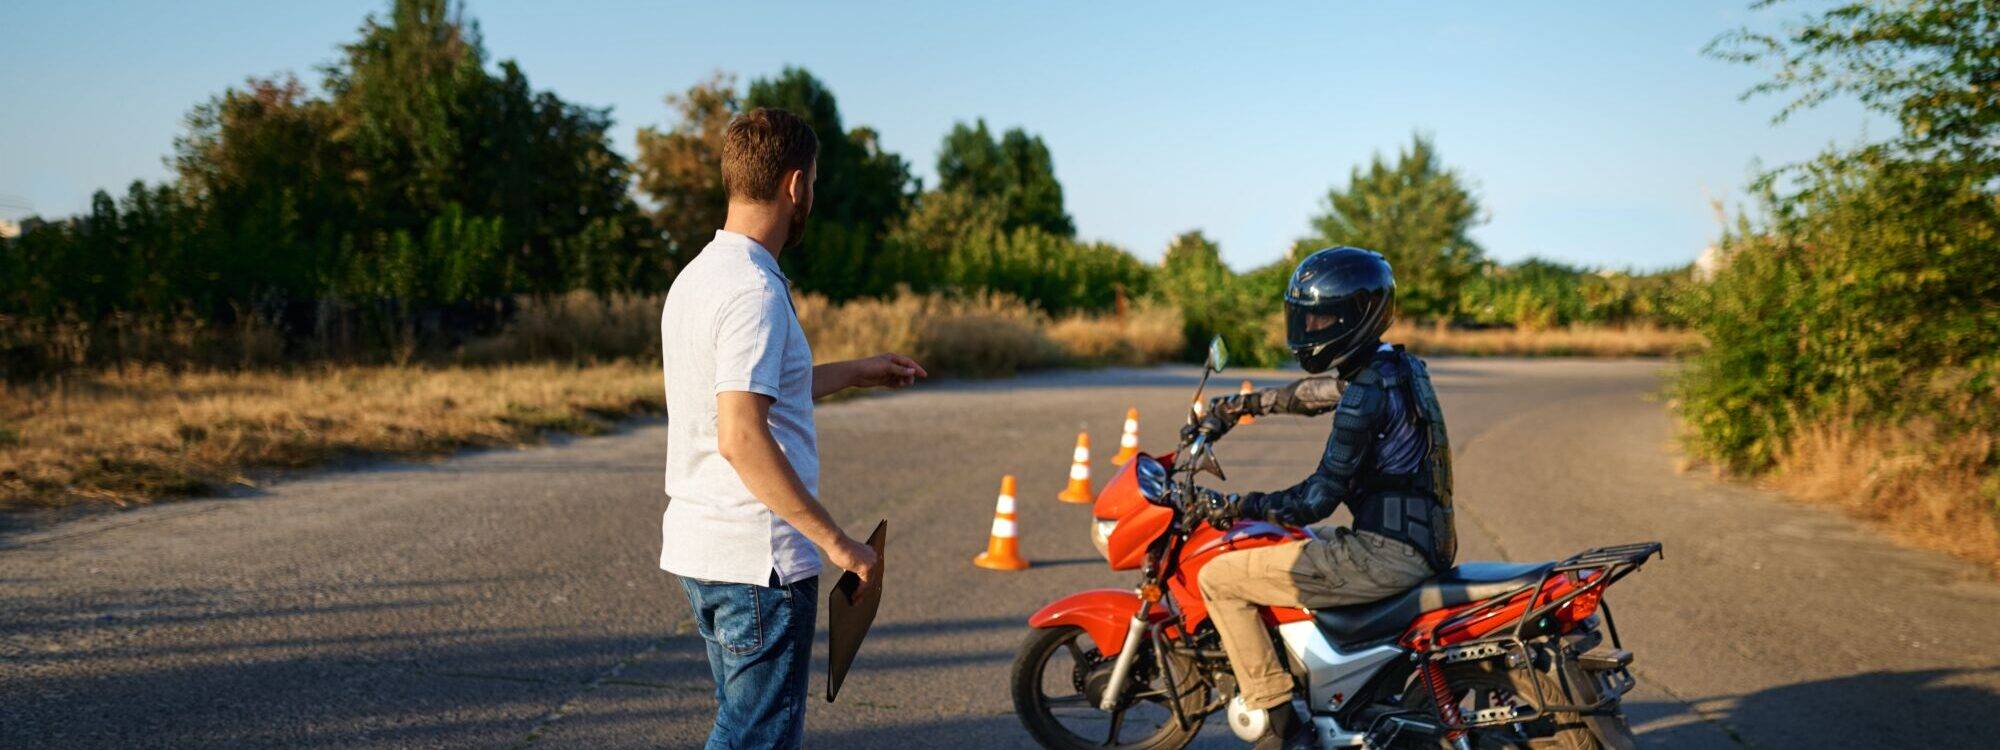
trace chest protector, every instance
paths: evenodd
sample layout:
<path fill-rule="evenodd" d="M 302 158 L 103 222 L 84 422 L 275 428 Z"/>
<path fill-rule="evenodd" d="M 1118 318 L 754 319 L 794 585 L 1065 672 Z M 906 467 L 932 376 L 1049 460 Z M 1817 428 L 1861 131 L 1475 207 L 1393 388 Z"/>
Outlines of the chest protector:
<path fill-rule="evenodd" d="M 1426 453 L 1412 472 L 1405 474 L 1383 474 L 1366 465 L 1355 480 L 1356 499 L 1349 504 L 1355 516 L 1355 527 L 1407 542 L 1421 552 L 1435 571 L 1444 571 L 1454 564 L 1457 550 L 1453 504 L 1453 480 L 1450 448 L 1444 417 L 1423 361 L 1396 348 L 1393 356 L 1401 361 L 1390 367 L 1370 367 L 1358 375 L 1353 385 L 1378 388 L 1382 392 L 1399 391 L 1406 406 L 1405 414 L 1384 416 L 1412 420 L 1417 431 L 1427 440 Z"/>

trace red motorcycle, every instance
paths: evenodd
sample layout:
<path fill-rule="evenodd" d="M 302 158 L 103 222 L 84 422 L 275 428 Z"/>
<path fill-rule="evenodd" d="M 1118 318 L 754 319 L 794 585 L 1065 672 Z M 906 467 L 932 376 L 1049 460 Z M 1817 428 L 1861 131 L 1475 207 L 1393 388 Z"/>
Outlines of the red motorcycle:
<path fill-rule="evenodd" d="M 1603 591 L 1662 552 L 1658 542 L 1591 549 L 1564 560 L 1537 563 L 1467 562 L 1404 593 L 1373 603 L 1318 610 L 1268 606 L 1261 611 L 1309 713 L 1314 747 L 1416 748 L 1632 748 L 1634 739 L 1621 710 L 1621 696 L 1635 684 Z M 1223 710 L 1236 734 L 1249 742 L 1265 732 L 1265 714 L 1245 709 L 1197 584 L 1204 565 L 1223 553 L 1312 537 L 1311 530 L 1245 520 L 1219 531 L 1189 511 L 1214 493 L 1194 484 L 1198 473 L 1224 476 L 1206 435 L 1194 435 L 1165 457 L 1142 454 L 1127 463 L 1101 492 L 1094 505 L 1092 539 L 1113 570 L 1140 570 L 1136 588 L 1086 590 L 1058 600 L 1030 617 L 1031 632 L 1013 664 L 1012 689 L 1016 714 L 1044 748 L 1178 749 L 1192 740 L 1210 715 Z M 1195 399 L 1228 356 L 1218 340 L 1212 346 Z"/>

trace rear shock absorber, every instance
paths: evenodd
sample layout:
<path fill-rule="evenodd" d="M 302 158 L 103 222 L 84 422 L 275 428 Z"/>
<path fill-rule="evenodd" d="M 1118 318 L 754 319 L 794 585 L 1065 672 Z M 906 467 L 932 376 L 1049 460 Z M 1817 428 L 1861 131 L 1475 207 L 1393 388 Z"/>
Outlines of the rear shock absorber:
<path fill-rule="evenodd" d="M 1440 663 L 1425 657 L 1420 669 L 1423 679 L 1430 691 L 1439 717 L 1446 731 L 1446 738 L 1451 745 L 1459 750 L 1470 750 L 1470 746 L 1456 699 L 1451 690 Z"/>

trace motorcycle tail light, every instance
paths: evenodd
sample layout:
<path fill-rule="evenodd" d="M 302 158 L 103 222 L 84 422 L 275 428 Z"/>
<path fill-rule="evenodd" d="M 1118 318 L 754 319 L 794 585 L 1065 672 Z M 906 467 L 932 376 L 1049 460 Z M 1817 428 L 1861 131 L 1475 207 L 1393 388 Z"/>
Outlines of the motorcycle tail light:
<path fill-rule="evenodd" d="M 1576 597 L 1563 606 L 1562 619 L 1572 623 L 1582 622 L 1595 614 L 1599 606 L 1601 595 L 1601 590 L 1593 590 Z"/>

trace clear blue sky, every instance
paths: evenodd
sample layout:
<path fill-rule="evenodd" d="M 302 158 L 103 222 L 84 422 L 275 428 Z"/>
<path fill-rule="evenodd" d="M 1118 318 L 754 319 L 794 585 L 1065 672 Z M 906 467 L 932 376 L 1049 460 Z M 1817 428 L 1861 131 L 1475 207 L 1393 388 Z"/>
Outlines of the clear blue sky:
<path fill-rule="evenodd" d="M 1741 24 L 1770 29 L 1814 6 L 1811 2 L 1751 13 L 1747 0 L 1688 0 L 1670 3 L 1316 3 L 1243 11 L 1218 4 L 972 3 L 697 3 L 469 0 L 492 59 L 517 58 L 535 86 L 577 102 L 613 108 L 615 146 L 629 155 L 635 129 L 669 117 L 661 98 L 722 69 L 748 79 L 804 65 L 833 88 L 847 123 L 871 125 L 932 184 L 937 144 L 954 121 L 983 117 L 994 127 L 1024 126 L 1047 140 L 1082 237 L 1110 240 L 1153 259 L 1175 233 L 1198 227 L 1220 241 L 1230 263 L 1242 269 L 1277 258 L 1303 232 L 1327 190 L 1376 150 L 1394 150 L 1418 130 L 1434 135 L 1443 157 L 1471 178 L 1491 218 L 1474 236 L 1505 261 L 1535 255 L 1613 267 L 1655 268 L 1689 262 L 1717 232 L 1705 193 L 1736 202 L 1757 165 L 1779 165 L 1887 130 L 1850 103 L 1837 103 L 1773 128 L 1777 99 L 1736 99 L 1762 73 L 1702 57 L 1698 50 L 1717 33 Z M 70 0 L 15 4 L 0 13 L 0 194 L 23 197 L 45 216 L 79 211 L 94 189 L 167 176 L 163 161 L 189 107 L 251 75 L 295 71 L 308 83 L 382 0 L 291 2 Z"/>

